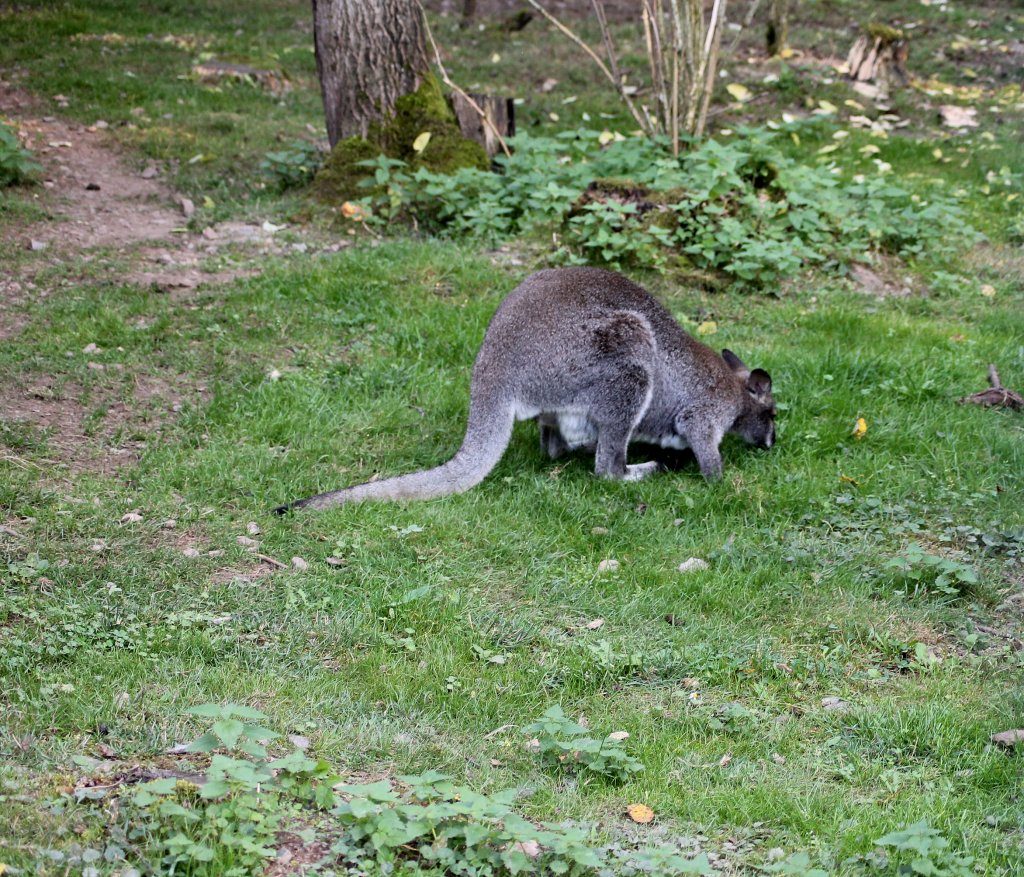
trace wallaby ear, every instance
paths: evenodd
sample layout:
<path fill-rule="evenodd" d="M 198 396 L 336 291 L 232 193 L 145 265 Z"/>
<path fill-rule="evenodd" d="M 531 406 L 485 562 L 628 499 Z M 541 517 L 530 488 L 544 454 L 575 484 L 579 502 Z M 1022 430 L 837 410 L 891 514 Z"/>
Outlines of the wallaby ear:
<path fill-rule="evenodd" d="M 749 373 L 749 370 L 739 357 L 729 349 L 722 349 L 722 356 L 727 365 L 736 373 Z"/>
<path fill-rule="evenodd" d="M 758 368 L 752 371 L 747 379 L 746 384 L 747 389 L 756 399 L 764 399 L 770 395 L 772 384 L 770 375 L 762 369 Z"/>

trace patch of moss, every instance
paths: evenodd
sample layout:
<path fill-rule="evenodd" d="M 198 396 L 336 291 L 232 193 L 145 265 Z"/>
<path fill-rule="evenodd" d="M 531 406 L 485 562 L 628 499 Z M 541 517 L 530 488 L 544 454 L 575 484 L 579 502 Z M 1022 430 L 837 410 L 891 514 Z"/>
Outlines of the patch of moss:
<path fill-rule="evenodd" d="M 328 156 L 313 181 L 313 192 L 316 198 L 326 203 L 338 204 L 365 196 L 371 191 L 357 184 L 369 175 L 369 169 L 359 166 L 359 162 L 376 158 L 382 152 L 380 147 L 361 137 L 350 137 L 338 142 Z"/>
<path fill-rule="evenodd" d="M 483 170 L 490 169 L 490 160 L 481 145 L 464 137 L 436 78 L 432 74 L 427 76 L 417 91 L 398 99 L 392 119 L 372 125 L 366 138 L 354 137 L 338 142 L 314 181 L 314 193 L 321 200 L 334 203 L 364 196 L 370 190 L 358 187 L 358 182 L 367 176 L 367 169 L 358 166 L 358 162 L 374 158 L 381 154 L 407 162 L 412 171 L 422 167 L 438 173 L 450 174 L 464 167 L 473 167 Z M 425 149 L 418 153 L 413 148 L 413 142 L 425 131 L 432 135 Z"/>

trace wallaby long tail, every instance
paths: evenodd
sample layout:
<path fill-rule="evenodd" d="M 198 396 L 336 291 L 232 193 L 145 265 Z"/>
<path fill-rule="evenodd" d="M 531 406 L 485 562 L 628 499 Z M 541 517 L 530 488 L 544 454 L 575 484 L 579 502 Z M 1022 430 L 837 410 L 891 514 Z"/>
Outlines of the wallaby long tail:
<path fill-rule="evenodd" d="M 484 404 L 471 405 L 466 434 L 461 447 L 451 460 L 434 468 L 332 491 L 294 502 L 274 509 L 275 514 L 283 514 L 290 510 L 302 508 L 324 509 L 343 504 L 364 501 L 409 500 L 424 500 L 466 491 L 483 480 L 501 458 L 510 440 L 514 421 L 514 410 L 511 404 Z"/>

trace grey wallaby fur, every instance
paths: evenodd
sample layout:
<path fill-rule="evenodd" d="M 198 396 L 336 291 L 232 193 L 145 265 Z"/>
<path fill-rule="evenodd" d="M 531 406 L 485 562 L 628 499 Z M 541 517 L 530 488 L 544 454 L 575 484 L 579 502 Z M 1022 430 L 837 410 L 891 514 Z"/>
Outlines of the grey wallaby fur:
<path fill-rule="evenodd" d="M 358 501 L 427 499 L 466 491 L 483 480 L 501 458 L 509 442 L 515 420 L 538 419 L 541 446 L 553 459 L 579 447 L 596 451 L 595 474 L 612 479 L 639 480 L 660 469 L 657 461 L 628 465 L 625 456 L 631 440 L 678 449 L 691 448 L 706 479 L 720 478 L 722 467 L 719 445 L 726 432 L 737 434 L 749 444 L 770 449 L 775 437 L 771 379 L 763 369 L 750 370 L 729 350 L 720 355 L 686 333 L 666 309 L 645 290 L 619 274 L 593 268 L 577 267 L 539 271 L 529 276 L 501 303 L 487 330 L 473 370 L 467 431 L 461 447 L 452 459 L 438 467 L 329 492 L 280 507 L 277 512 L 304 507 L 320 509 Z"/>

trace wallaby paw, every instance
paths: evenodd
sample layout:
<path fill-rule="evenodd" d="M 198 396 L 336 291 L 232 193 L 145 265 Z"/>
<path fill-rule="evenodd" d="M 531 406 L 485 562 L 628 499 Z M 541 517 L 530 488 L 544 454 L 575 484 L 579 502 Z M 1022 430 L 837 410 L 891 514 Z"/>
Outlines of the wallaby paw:
<path fill-rule="evenodd" d="M 654 474 L 662 469 L 661 464 L 657 460 L 644 463 L 627 465 L 623 480 L 628 481 L 637 481 L 642 480 Z"/>

